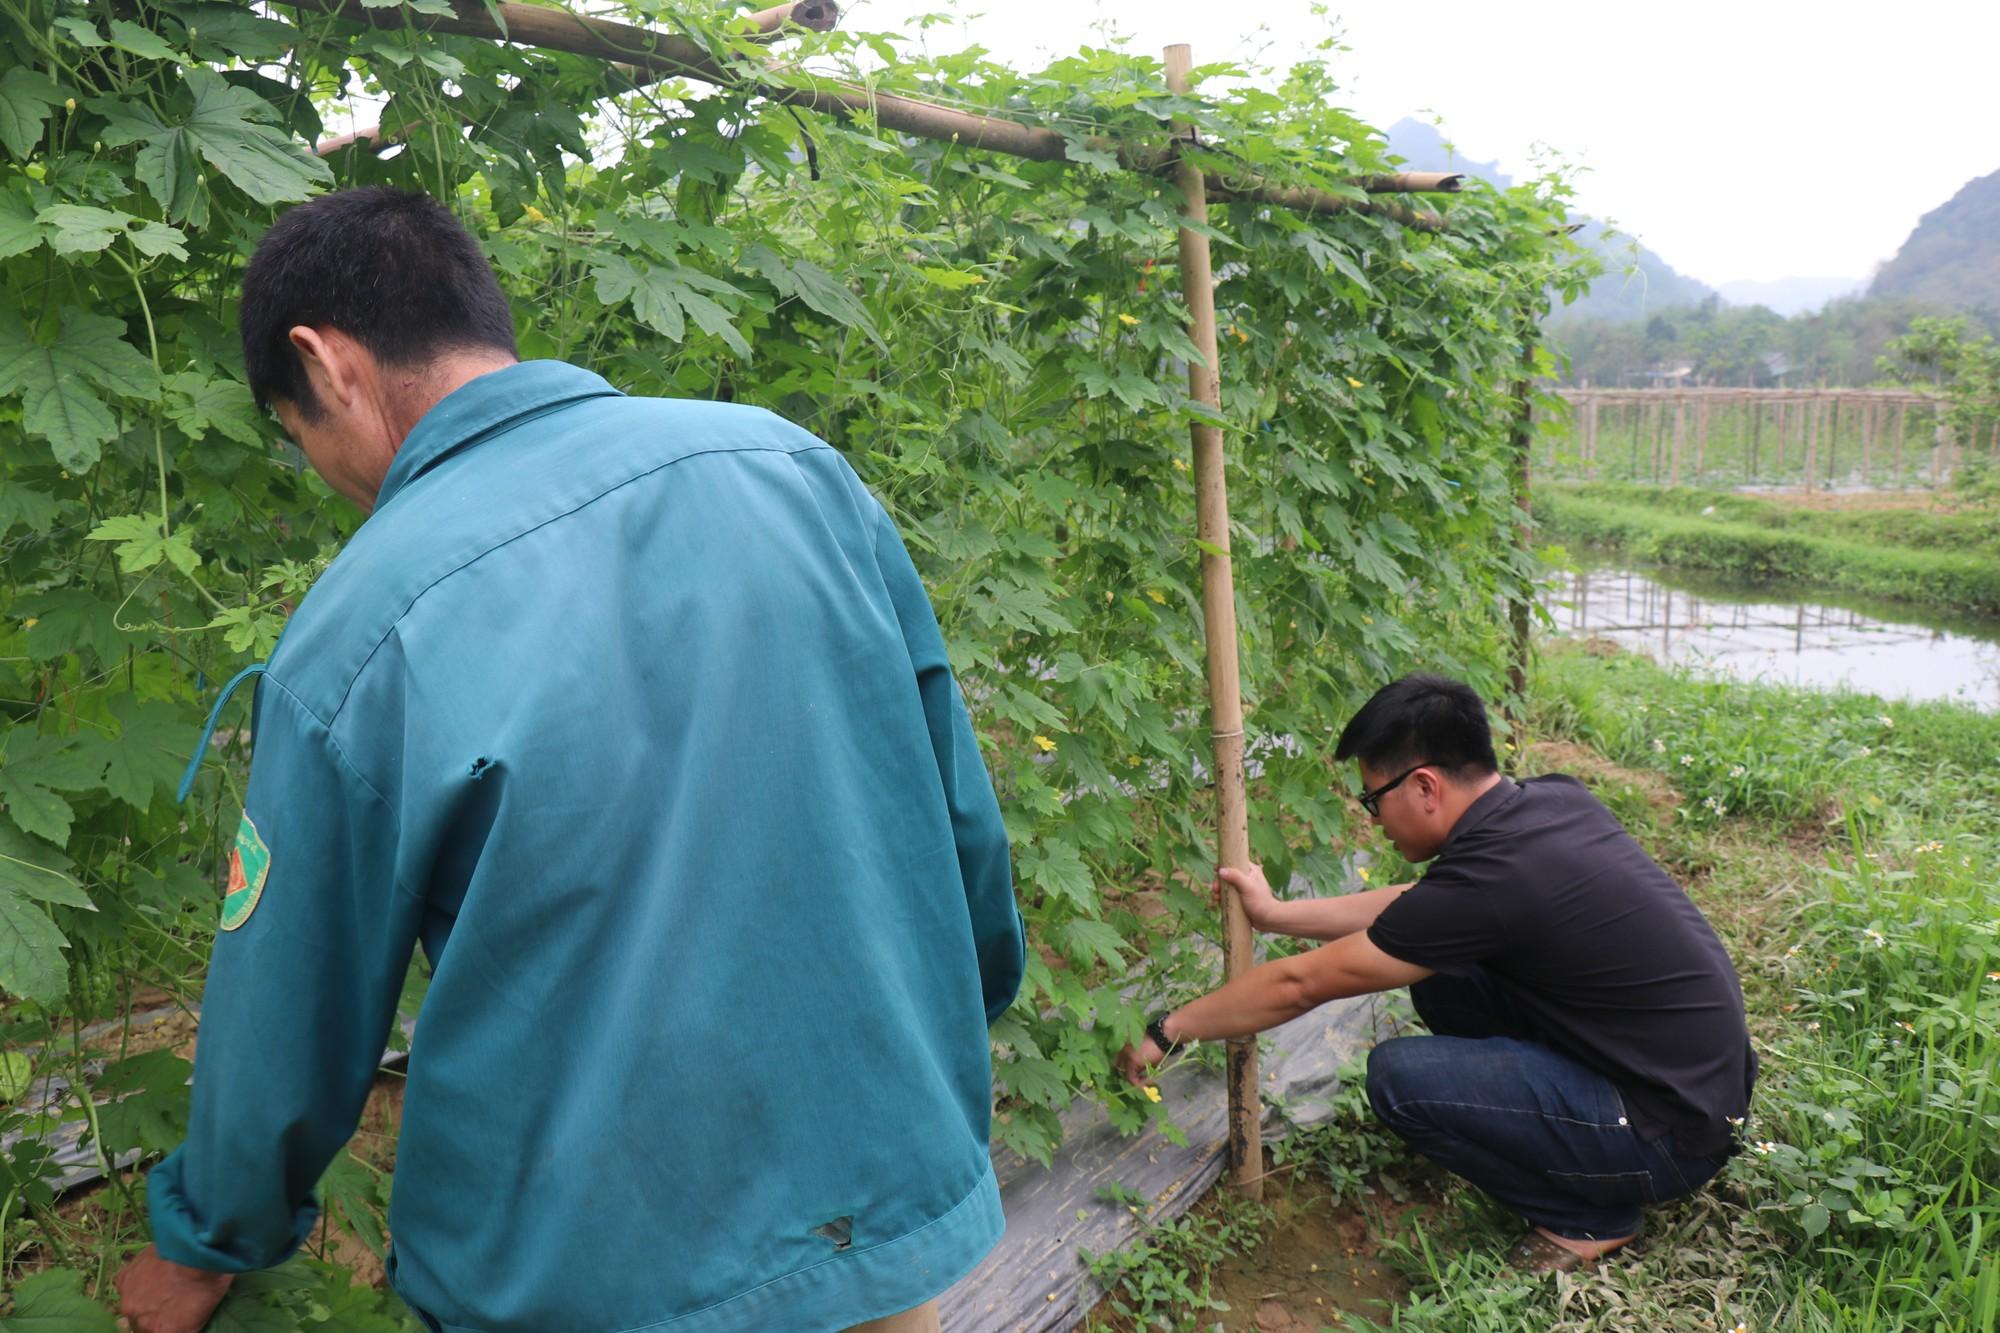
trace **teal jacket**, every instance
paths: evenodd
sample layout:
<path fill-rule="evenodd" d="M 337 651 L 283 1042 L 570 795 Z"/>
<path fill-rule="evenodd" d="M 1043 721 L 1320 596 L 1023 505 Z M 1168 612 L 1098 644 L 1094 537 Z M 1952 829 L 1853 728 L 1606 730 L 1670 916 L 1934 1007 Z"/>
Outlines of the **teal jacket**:
<path fill-rule="evenodd" d="M 922 1304 L 978 1263 L 1003 1229 L 988 1147 L 992 1076 L 987 1027 L 1014 999 L 1025 959 L 1000 812 L 925 593 L 891 521 L 832 447 L 761 409 L 623 396 L 590 372 L 536 361 L 477 378 L 427 413 L 399 451 L 372 514 L 297 610 L 257 689 L 252 776 L 203 1006 L 188 1141 L 151 1173 L 150 1217 L 163 1256 L 199 1268 L 237 1272 L 281 1262 L 314 1226 L 314 1183 L 358 1123 L 417 941 L 435 966 L 412 1043 L 390 1217 L 395 1287 L 445 1330 L 834 1329 Z"/>

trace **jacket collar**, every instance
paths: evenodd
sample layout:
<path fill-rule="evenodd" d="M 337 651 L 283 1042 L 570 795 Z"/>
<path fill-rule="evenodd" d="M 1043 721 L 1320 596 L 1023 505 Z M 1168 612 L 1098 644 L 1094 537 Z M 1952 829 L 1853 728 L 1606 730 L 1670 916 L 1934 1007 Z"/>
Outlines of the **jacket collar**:
<path fill-rule="evenodd" d="M 387 505 L 403 488 L 449 456 L 522 419 L 582 399 L 620 393 L 596 374 L 560 361 L 540 360 L 520 363 L 476 377 L 446 396 L 422 417 L 398 449 L 375 501 L 377 511 Z"/>

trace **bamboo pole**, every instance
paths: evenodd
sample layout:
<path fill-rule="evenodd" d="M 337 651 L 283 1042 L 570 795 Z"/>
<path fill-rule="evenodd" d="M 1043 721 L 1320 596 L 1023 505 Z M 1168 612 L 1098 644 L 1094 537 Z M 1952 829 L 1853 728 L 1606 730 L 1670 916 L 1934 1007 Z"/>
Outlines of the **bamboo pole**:
<path fill-rule="evenodd" d="M 744 88 L 781 105 L 806 108 L 847 120 L 867 121 L 910 135 L 1037 161 L 1067 161 L 1071 142 L 1056 131 L 828 80 L 797 88 L 773 81 L 776 72 L 751 66 L 726 67 L 698 43 L 678 35 L 511 0 L 454 0 L 450 16 L 414 13 L 405 6 L 362 8 L 359 0 L 277 0 L 283 5 L 388 29 L 403 28 L 481 37 L 607 60 L 627 79 L 644 83 L 677 76 Z M 1204 181 L 1215 198 L 1261 202 L 1314 215 L 1352 211 L 1380 215 L 1421 230 L 1443 231 L 1444 218 L 1399 204 L 1359 201 L 1311 188 L 1275 186 L 1253 175 L 1234 178 L 1208 174 Z M 1114 154 L 1125 169 L 1147 174 L 1178 170 L 1178 149 L 1091 139 L 1089 148 Z M 1451 173 L 1402 173 L 1368 177 L 1356 182 L 1367 193 L 1456 192 L 1463 176 Z M 356 136 L 380 142 L 380 129 Z"/>
<path fill-rule="evenodd" d="M 1676 400 L 1672 427 L 1669 484 L 1678 489 L 1682 480 L 1682 466 L 1686 428 L 1686 401 Z"/>
<path fill-rule="evenodd" d="M 1894 451 L 1895 483 L 1896 489 L 1901 490 L 1906 488 L 1905 459 L 1907 412 L 1907 404 L 1899 404 L 1896 418 Z"/>
<path fill-rule="evenodd" d="M 1246 868 L 1250 864 L 1244 767 L 1244 734 L 1223 443 L 1220 428 L 1208 420 L 1190 423 L 1201 559 L 1211 727 L 1212 763 L 1216 791 L 1219 859 L 1225 867 Z M 1194 323 L 1190 333 L 1201 359 L 1188 362 L 1189 396 L 1219 416 L 1221 408 L 1212 263 L 1207 235 L 1207 202 L 1203 172 L 1190 162 L 1176 166 L 1175 178 L 1183 197 L 1179 249 L 1182 289 Z M 1228 1139 L 1232 1183 L 1248 1198 L 1261 1198 L 1263 1169 L 1257 1045 L 1254 1035 L 1227 1043 Z M 1237 892 L 1225 893 L 1225 977 L 1233 980 L 1254 964 L 1251 927 Z M 1192 62 L 1190 46 L 1177 43 L 1164 52 L 1168 88 L 1177 95 L 1187 93 Z M 1175 136 L 1192 135 L 1192 126 L 1175 121 Z"/>
<path fill-rule="evenodd" d="M 1528 671 L 1531 663 L 1533 580 L 1528 571 L 1533 569 L 1533 526 L 1531 514 L 1532 383 L 1536 334 L 1534 320 L 1525 316 L 1521 319 L 1522 363 L 1513 389 L 1512 454 L 1515 505 L 1519 513 L 1516 532 L 1517 551 L 1524 568 L 1524 583 L 1516 592 L 1510 610 L 1513 650 L 1510 666 L 1510 712 L 1517 727 L 1525 722 Z"/>

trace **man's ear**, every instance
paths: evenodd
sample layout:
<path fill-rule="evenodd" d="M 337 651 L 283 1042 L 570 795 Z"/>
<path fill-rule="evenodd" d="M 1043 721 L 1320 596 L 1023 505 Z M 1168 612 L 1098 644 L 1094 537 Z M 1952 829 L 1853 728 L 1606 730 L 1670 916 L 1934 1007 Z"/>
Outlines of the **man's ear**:
<path fill-rule="evenodd" d="M 366 355 L 358 344 L 335 329 L 322 330 L 299 324 L 288 331 L 288 339 L 299 356 L 309 385 L 320 404 L 351 407 L 358 398 L 365 369 L 360 358 Z"/>

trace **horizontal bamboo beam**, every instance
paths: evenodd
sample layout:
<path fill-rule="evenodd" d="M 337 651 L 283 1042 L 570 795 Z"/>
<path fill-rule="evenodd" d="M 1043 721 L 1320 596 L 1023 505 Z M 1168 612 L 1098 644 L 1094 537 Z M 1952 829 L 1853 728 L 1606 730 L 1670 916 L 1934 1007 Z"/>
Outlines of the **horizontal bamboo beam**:
<path fill-rule="evenodd" d="M 777 103 L 877 125 L 914 136 L 1036 161 L 1067 161 L 1069 141 L 1054 131 L 835 82 L 801 88 L 775 83 L 751 71 L 726 69 L 703 48 L 686 37 L 546 7 L 507 2 L 488 5 L 484 0 L 452 0 L 453 15 L 415 14 L 403 8 L 362 8 L 357 0 L 277 0 L 283 5 L 389 29 L 402 28 L 484 37 L 606 60 L 630 67 L 638 78 L 686 77 L 718 85 L 746 86 Z M 1402 207 L 1348 199 L 1328 192 L 1280 187 L 1256 180 L 1234 181 L 1210 174 L 1209 181 L 1219 197 L 1259 201 L 1314 214 L 1354 211 L 1377 214 L 1427 230 L 1443 229 L 1443 218 Z M 1152 175 L 1170 170 L 1179 157 L 1178 147 L 1128 146 L 1092 139 L 1091 149 L 1114 154 L 1122 167 Z M 1460 177 L 1446 173 L 1404 173 L 1359 181 L 1365 192 L 1455 191 Z M 364 132 L 357 137 L 380 141 L 380 135 Z"/>

